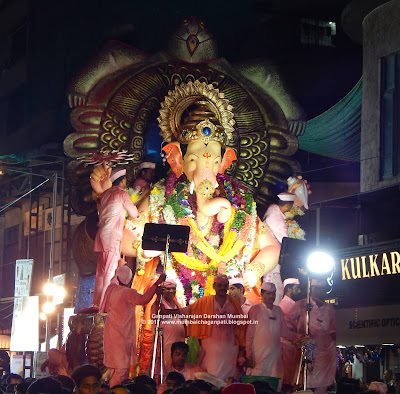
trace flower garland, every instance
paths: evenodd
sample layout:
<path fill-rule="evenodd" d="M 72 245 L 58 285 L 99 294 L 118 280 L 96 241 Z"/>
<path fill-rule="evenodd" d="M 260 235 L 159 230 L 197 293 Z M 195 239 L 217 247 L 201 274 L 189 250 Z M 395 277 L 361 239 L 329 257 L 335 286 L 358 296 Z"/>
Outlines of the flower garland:
<path fill-rule="evenodd" d="M 297 221 L 293 219 L 296 216 L 302 216 L 305 214 L 303 210 L 295 205 L 294 203 L 290 211 L 285 213 L 286 218 L 286 222 L 288 233 L 289 238 L 299 239 L 301 240 L 305 240 L 305 231 L 302 229 Z"/>
<path fill-rule="evenodd" d="M 300 226 L 297 221 L 293 220 L 286 220 L 286 222 L 288 233 L 289 238 L 292 238 L 301 240 L 305 240 L 305 232 Z"/>
<path fill-rule="evenodd" d="M 167 262 L 168 275 L 178 282 L 177 293 L 178 299 L 182 304 L 191 303 L 204 294 L 211 294 L 214 275 L 221 270 L 232 277 L 242 272 L 245 263 L 250 260 L 256 234 L 257 222 L 256 206 L 251 193 L 236 181 L 225 175 L 217 175 L 218 186 L 215 195 L 228 199 L 232 205 L 231 217 L 225 224 L 221 224 L 214 217 L 210 232 L 205 237 L 195 223 L 196 213 L 196 198 L 188 192 L 189 188 L 189 182 L 184 174 L 178 178 L 171 172 L 167 179 L 157 183 L 151 192 L 149 201 L 150 213 L 150 222 L 159 223 L 189 225 L 191 229 L 188 249 L 187 253 L 172 253 Z M 170 275 L 173 271 L 174 275 Z"/>

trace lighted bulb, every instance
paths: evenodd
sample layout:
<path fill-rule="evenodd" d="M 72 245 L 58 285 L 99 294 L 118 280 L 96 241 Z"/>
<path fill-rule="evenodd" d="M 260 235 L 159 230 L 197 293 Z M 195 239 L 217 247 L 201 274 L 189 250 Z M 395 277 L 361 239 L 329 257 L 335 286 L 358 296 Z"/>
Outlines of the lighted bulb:
<path fill-rule="evenodd" d="M 51 282 L 47 282 L 44 286 L 43 289 L 44 293 L 49 296 L 52 295 L 54 295 L 56 292 L 57 286 L 56 284 Z"/>
<path fill-rule="evenodd" d="M 314 252 L 308 257 L 307 262 L 307 266 L 308 270 L 312 273 L 319 274 L 324 274 L 328 273 L 333 270 L 334 265 L 334 261 L 333 257 L 328 254 L 324 252 Z"/>
<path fill-rule="evenodd" d="M 40 312 L 39 317 L 41 320 L 45 321 L 47 318 L 46 314 L 44 312 Z"/>
<path fill-rule="evenodd" d="M 59 298 L 64 299 L 66 295 L 66 291 L 63 287 L 59 286 L 57 286 L 57 288 L 55 290 L 55 296 Z"/>
<path fill-rule="evenodd" d="M 42 307 L 43 312 L 47 315 L 47 314 L 51 314 L 55 309 L 55 305 L 51 302 L 46 302 Z"/>

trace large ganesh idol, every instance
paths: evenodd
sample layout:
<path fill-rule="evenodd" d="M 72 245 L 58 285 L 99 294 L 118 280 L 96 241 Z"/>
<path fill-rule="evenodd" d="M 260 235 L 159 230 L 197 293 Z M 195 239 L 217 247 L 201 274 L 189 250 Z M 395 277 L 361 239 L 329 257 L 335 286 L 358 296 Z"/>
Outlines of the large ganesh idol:
<path fill-rule="evenodd" d="M 187 225 L 191 228 L 187 253 L 171 253 L 171 258 L 167 260 L 167 275 L 178 282 L 177 291 L 180 302 L 184 305 L 193 301 L 204 294 L 212 294 L 213 275 L 223 273 L 231 277 L 244 277 L 248 289 L 256 286 L 260 277 L 274 268 L 278 261 L 280 247 L 261 220 L 257 216 L 256 205 L 251 192 L 232 178 L 224 174 L 236 157 L 234 150 L 226 145 L 233 137 L 235 123 L 232 108 L 221 92 L 203 82 L 196 81 L 183 84 L 170 91 L 161 105 L 159 124 L 165 145 L 162 149 L 172 170 L 167 178 L 160 181 L 153 188 L 148 199 L 140 205 L 139 210 L 141 214 L 140 223 L 128 224 L 138 233 L 137 228 L 144 222 Z M 154 263 L 146 263 L 152 255 L 150 251 L 134 250 L 138 243 L 129 241 L 129 232 L 125 231 L 125 238 L 122 243 L 126 254 L 137 255 L 137 274 L 145 272 L 147 277 L 152 277 L 155 272 L 147 272 L 156 268 Z"/>
<path fill-rule="evenodd" d="M 162 141 L 159 135 L 160 128 L 164 143 L 164 151 L 173 170 L 166 183 L 158 185 L 142 207 L 141 223 L 130 223 L 132 230 L 124 229 L 123 253 L 135 257 L 139 250 L 134 286 L 142 292 L 154 273 L 157 259 L 147 261 L 140 248 L 141 232 L 146 221 L 183 222 L 193 226 L 192 240 L 187 257 L 174 256 L 168 274 L 181 276 L 188 300 L 206 290 L 207 271 L 191 270 L 189 279 L 189 266 L 200 264 L 211 273 L 227 269 L 230 276 L 244 274 L 250 285 L 276 264 L 277 248 L 256 217 L 251 200 L 257 201 L 259 213 L 263 213 L 290 176 L 301 173 L 300 165 L 292 157 L 298 146 L 296 135 L 303 134 L 305 122 L 304 113 L 286 88 L 276 69 L 268 61 L 233 64 L 218 56 L 215 38 L 200 19 L 192 18 L 182 23 L 170 38 L 168 48 L 152 55 L 117 41 L 108 41 L 70 83 L 67 92 L 71 111 L 71 123 L 73 130 L 64 141 L 65 154 L 71 159 L 66 170 L 66 178 L 72 186 L 71 203 L 75 213 L 87 217 L 74 232 L 73 245 L 73 256 L 82 277 L 88 281 L 95 272 L 97 256 L 93 251 L 98 215 L 89 179 L 91 168 L 84 166 L 80 158 L 91 154 L 99 156 L 126 151 L 132 156 L 127 173 L 128 183 L 137 176 L 140 165 L 148 154 L 158 155 Z M 214 133 L 208 143 L 194 136 L 200 126 L 207 132 Z M 221 151 L 219 161 L 223 165 L 210 164 L 215 149 Z M 204 150 L 200 155 L 188 157 L 201 142 Z M 168 204 L 175 196 L 180 205 Z M 241 250 L 227 262 L 236 248 Z M 91 302 L 89 295 L 85 300 L 85 306 Z M 178 259 L 186 259 L 185 267 Z M 208 120 L 211 125 L 199 124 Z M 157 200 L 162 207 L 155 208 Z M 162 211 L 158 220 L 157 209 Z M 238 159 L 233 160 L 232 152 Z"/>

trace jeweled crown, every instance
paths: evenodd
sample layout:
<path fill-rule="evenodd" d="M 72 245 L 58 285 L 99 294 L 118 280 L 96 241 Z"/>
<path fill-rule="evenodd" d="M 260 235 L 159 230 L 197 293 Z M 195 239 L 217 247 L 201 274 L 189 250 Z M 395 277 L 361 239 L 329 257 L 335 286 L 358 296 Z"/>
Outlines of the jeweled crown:
<path fill-rule="evenodd" d="M 227 140 L 227 136 L 223 128 L 219 123 L 214 113 L 208 109 L 207 102 L 203 101 L 199 101 L 193 104 L 196 106 L 187 116 L 179 129 L 177 139 L 182 144 L 187 144 L 193 140 L 200 140 L 207 145 L 211 141 L 216 141 L 225 147 Z"/>
<path fill-rule="evenodd" d="M 235 121 L 232 110 L 233 108 L 221 92 L 211 84 L 196 80 L 193 82 L 183 83 L 170 90 L 161 105 L 159 118 L 160 133 L 165 143 L 177 141 L 183 144 L 187 144 L 193 140 L 200 140 L 206 143 L 212 141 L 216 141 L 225 146 L 229 140 L 233 137 Z"/>

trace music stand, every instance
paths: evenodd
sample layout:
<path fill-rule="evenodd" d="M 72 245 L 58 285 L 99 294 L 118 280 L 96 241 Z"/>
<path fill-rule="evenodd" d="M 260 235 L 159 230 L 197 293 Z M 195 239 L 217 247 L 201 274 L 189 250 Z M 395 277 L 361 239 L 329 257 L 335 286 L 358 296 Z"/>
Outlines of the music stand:
<path fill-rule="evenodd" d="M 279 259 L 278 263 L 280 264 L 281 268 L 281 274 L 282 280 L 289 278 L 299 278 L 299 268 L 306 270 L 306 261 L 312 247 L 308 241 L 284 237 L 282 240 Z"/>
<path fill-rule="evenodd" d="M 144 228 L 144 231 L 142 239 L 142 249 L 145 250 L 164 251 L 165 255 L 163 259 L 163 273 L 165 273 L 167 260 L 170 252 L 178 252 L 185 253 L 187 250 L 190 230 L 190 226 L 147 223 Z M 158 303 L 155 335 L 153 343 L 153 351 L 150 377 L 154 378 L 156 360 L 157 354 L 158 342 L 160 342 L 160 383 L 162 383 L 163 377 L 163 331 L 160 325 L 160 319 L 162 300 L 162 292 L 161 294 Z"/>

